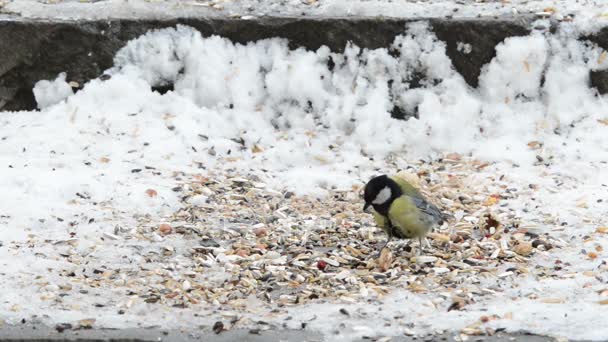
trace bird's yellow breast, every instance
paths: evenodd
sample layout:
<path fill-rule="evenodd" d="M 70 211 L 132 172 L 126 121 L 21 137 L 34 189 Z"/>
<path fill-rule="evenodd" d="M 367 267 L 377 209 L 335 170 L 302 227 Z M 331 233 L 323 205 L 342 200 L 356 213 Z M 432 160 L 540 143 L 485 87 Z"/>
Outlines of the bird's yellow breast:
<path fill-rule="evenodd" d="M 419 237 L 424 236 L 430 228 L 421 219 L 421 213 L 409 196 L 403 196 L 394 200 L 389 210 L 389 218 L 393 225 L 400 231 L 402 235 L 408 238 Z"/>
<path fill-rule="evenodd" d="M 429 231 L 430 227 L 423 222 L 420 218 L 420 213 L 415 204 L 408 196 L 403 196 L 394 200 L 389 209 L 388 218 L 374 211 L 373 213 L 376 224 L 388 234 L 395 235 L 397 237 L 412 238 L 424 236 Z M 392 223 L 393 229 L 398 230 L 398 235 L 394 232 L 391 234 L 390 229 L 389 220 L 390 218 L 390 223 Z"/>

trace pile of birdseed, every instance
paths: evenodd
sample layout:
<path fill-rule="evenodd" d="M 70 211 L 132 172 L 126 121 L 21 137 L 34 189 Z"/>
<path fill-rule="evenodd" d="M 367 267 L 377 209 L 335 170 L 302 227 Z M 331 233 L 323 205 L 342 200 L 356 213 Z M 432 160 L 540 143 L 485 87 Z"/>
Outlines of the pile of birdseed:
<path fill-rule="evenodd" d="M 327 199 L 321 200 L 294 196 L 269 189 L 256 178 L 239 175 L 182 177 L 187 180 L 177 190 L 182 192 L 183 208 L 161 223 L 142 219 L 134 234 L 124 235 L 118 230 L 115 237 L 150 246 L 139 251 L 145 262 L 126 270 L 123 265 L 110 265 L 94 279 L 98 285 L 124 287 L 133 299 L 168 307 L 213 306 L 232 311 L 247 310 L 247 302 L 253 296 L 269 311 L 318 301 L 337 301 L 348 303 L 377 301 L 396 288 L 406 288 L 415 293 L 426 293 L 446 300 L 447 310 L 460 309 L 479 298 L 496 295 L 502 289 L 480 286 L 484 279 L 516 277 L 530 273 L 529 257 L 538 251 L 547 251 L 565 243 L 548 235 L 536 235 L 509 207 L 498 205 L 503 201 L 517 198 L 517 194 L 506 191 L 500 194 L 489 192 L 480 182 L 476 188 L 471 182 L 475 175 L 489 164 L 452 155 L 450 159 L 417 165 L 408 175 L 418 176 L 422 190 L 438 202 L 455 218 L 429 235 L 431 247 L 418 254 L 404 241 L 389 244 L 378 259 L 374 257 L 386 237 L 373 223 L 372 216 L 361 212 L 360 189 L 354 188 L 349 191 L 334 191 Z"/>
<path fill-rule="evenodd" d="M 387 236 L 375 226 L 371 215 L 362 212 L 361 188 L 334 190 L 324 199 L 297 196 L 291 193 L 273 190 L 255 176 L 226 172 L 202 175 L 175 173 L 176 186 L 173 190 L 181 194 L 182 208 L 160 222 L 144 215 L 134 227 L 116 226 L 114 233 L 105 233 L 98 244 L 91 246 L 77 237 L 59 241 L 41 241 L 34 237 L 26 244 L 10 243 L 7 247 L 16 251 L 25 248 L 36 249 L 47 258 L 63 261 L 63 269 L 52 270 L 54 278 L 43 273 L 38 276 L 39 299 L 48 305 L 48 310 L 74 311 L 76 320 L 58 326 L 83 327 L 112 325 L 110 317 L 124 317 L 124 322 L 147 326 L 179 327 L 182 317 L 198 320 L 201 329 L 211 329 L 217 332 L 235 328 L 272 329 L 293 320 L 293 309 L 319 303 L 383 305 L 383 299 L 398 289 L 427 297 L 437 311 L 467 310 L 467 305 L 501 296 L 508 285 L 530 276 L 546 277 L 560 270 L 552 265 L 530 264 L 532 255 L 551 253 L 567 245 L 562 238 L 539 232 L 540 224 L 560 224 L 545 217 L 543 222 L 526 221 L 514 204 L 537 190 L 533 184 L 523 191 L 511 188 L 508 176 L 486 171 L 490 164 L 456 154 L 450 154 L 439 160 L 414 163 L 398 174 L 418 186 L 427 197 L 454 217 L 427 237 L 431 245 L 418 252 L 418 241 L 394 241 L 376 257 Z M 460 331 L 468 335 L 493 334 L 496 330 L 483 324 L 496 318 L 491 315 Z M 146 325 L 146 316 L 163 311 L 164 322 L 153 319 Z M 412 325 L 404 325 L 400 331 L 413 335 Z M 111 260 L 102 252 L 105 248 L 113 253 Z M 155 190 L 149 189 L 146 196 L 158 196 Z M 96 299 L 93 307 L 84 304 L 92 298 Z M 345 309 L 339 310 L 346 318 L 351 314 Z M 15 306 L 16 313 L 25 308 Z"/>

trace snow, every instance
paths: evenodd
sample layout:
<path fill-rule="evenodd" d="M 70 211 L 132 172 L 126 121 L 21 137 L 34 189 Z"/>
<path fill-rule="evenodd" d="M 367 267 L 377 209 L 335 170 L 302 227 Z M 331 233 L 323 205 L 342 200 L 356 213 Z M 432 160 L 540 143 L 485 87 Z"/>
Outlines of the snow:
<path fill-rule="evenodd" d="M 608 5 L 604 0 L 516 0 L 504 1 L 448 0 L 402 1 L 388 0 L 314 0 L 309 1 L 293 0 L 274 1 L 270 0 L 210 0 L 206 1 L 190 0 L 171 0 L 157 1 L 135 0 L 109 0 L 95 1 L 63 0 L 48 2 L 33 0 L 7 0 L 4 6 L 4 12 L 24 18 L 52 18 L 65 20 L 88 19 L 131 18 L 147 18 L 160 19 L 192 17 L 240 17 L 247 19 L 266 16 L 293 17 L 309 16 L 320 17 L 347 17 L 351 16 L 429 18 L 441 18 L 449 16 L 456 18 L 487 17 L 513 17 L 535 15 L 547 15 L 559 20 L 569 17 L 573 17 L 579 28 L 591 31 L 605 25 L 607 19 Z"/>
<path fill-rule="evenodd" d="M 66 81 L 66 73 L 61 73 L 54 81 L 42 80 L 36 83 L 33 92 L 39 109 L 43 109 L 60 102 L 64 100 L 69 96 L 74 94 L 72 88 Z"/>
<path fill-rule="evenodd" d="M 290 50 L 286 40 L 271 39 L 240 45 L 220 37 L 204 37 L 187 26 L 149 32 L 118 51 L 108 80 L 94 79 L 72 96 L 65 74 L 52 81 L 40 81 L 34 91 L 41 111 L 0 113 L 0 189 L 0 241 L 26 244 L 35 235 L 58 243 L 42 248 L 18 251 L 0 247 L 4 292 L 0 294 L 0 317 L 13 322 L 34 313 L 54 323 L 96 316 L 99 324 L 116 328 L 156 323 L 172 329 L 196 318 L 188 309 L 168 318 L 164 313 L 148 312 L 145 304 L 136 304 L 132 313 L 121 317 L 110 308 L 96 309 L 82 304 L 96 300 L 92 294 L 69 299 L 79 308 L 61 311 L 39 298 L 35 277 L 42 275 L 54 280 L 56 271 L 72 267 L 60 257 L 40 258 L 35 254 L 52 255 L 69 245 L 69 233 L 77 232 L 80 239 L 77 249 L 82 256 L 94 254 L 108 262 L 125 263 L 119 256 L 130 251 L 110 242 L 99 243 L 99 237 L 114 230 L 114 226 L 130 227 L 144 215 L 160 219 L 180 208 L 173 173 L 187 174 L 239 172 L 256 175 L 276 190 L 322 197 L 331 189 L 345 189 L 361 184 L 379 171 L 388 172 L 386 160 L 396 156 L 412 160 L 456 152 L 493 162 L 479 177 L 479 182 L 491 184 L 490 176 L 503 174 L 521 189 L 537 183 L 542 190 L 510 204 L 531 221 L 539 222 L 540 231 L 551 231 L 572 242 L 555 255 L 543 252 L 534 261 L 550 265 L 558 258 L 573 265 L 571 278 L 542 280 L 529 279 L 516 285 L 507 280 L 503 296 L 490 302 L 478 302 L 465 311 L 438 312 L 425 296 L 398 290 L 383 299 L 383 310 L 350 320 L 340 338 L 348 339 L 361 335 L 403 333 L 376 323 L 400 313 L 403 321 L 416 323 L 416 333 L 459 329 L 489 313 L 511 318 L 492 322 L 495 326 L 578 339 L 602 340 L 608 337 L 596 292 L 606 282 L 605 275 L 587 278 L 579 273 L 597 268 L 600 262 L 581 255 L 582 236 L 605 224 L 605 209 L 595 201 L 607 198 L 608 133 L 606 97 L 589 88 L 588 71 L 607 67 L 600 47 L 577 41 L 577 24 L 563 24 L 559 32 L 509 38 L 497 47 L 497 56 L 482 70 L 479 89 L 471 89 L 451 65 L 443 43 L 435 38 L 424 22 L 418 22 L 394 40 L 401 56 L 393 57 L 387 49 L 365 50 L 349 44 L 341 55 L 323 47 L 316 51 Z M 318 316 L 309 326 L 330 334 L 342 318 L 331 304 L 314 304 L 291 311 L 297 317 Z M 393 102 L 418 112 L 419 119 L 401 121 L 390 118 Z M 557 305 L 528 299 L 511 300 L 523 292 L 564 299 Z M 544 212 L 568 222 L 568 226 L 552 227 L 541 224 Z M 425 73 L 424 88 L 409 88 L 413 73 Z M 150 87 L 174 83 L 174 90 L 162 95 Z M 94 295 L 118 296 L 117 290 L 100 288 Z M 351 312 L 370 309 L 363 303 L 346 305 Z M 382 4 L 373 1 L 352 4 L 353 9 Z M 93 7 L 117 5 L 113 0 L 87 5 Z M 5 6 L 11 11 L 27 2 L 14 1 Z M 327 11 L 341 3 L 320 3 Z M 542 147 L 534 151 L 528 144 L 542 141 Z M 146 189 L 156 189 L 158 197 L 147 196 Z M 551 164 L 547 168 L 537 162 L 539 157 Z M 607 238 L 595 240 L 608 249 Z M 556 179 L 567 184 L 555 190 Z M 74 1 L 55 6 L 80 6 Z M 203 194 L 192 202 L 205 203 Z M 580 207 L 581 198 L 592 205 Z M 327 67 L 330 56 L 336 67 Z"/>

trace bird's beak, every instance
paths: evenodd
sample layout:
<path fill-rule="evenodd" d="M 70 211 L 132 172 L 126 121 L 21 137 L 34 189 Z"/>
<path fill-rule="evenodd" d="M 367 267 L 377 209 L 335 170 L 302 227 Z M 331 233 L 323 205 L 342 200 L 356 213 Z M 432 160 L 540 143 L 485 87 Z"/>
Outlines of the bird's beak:
<path fill-rule="evenodd" d="M 363 206 L 363 211 L 367 213 L 368 211 L 369 213 L 369 208 L 371 204 L 369 203 L 365 203 L 364 208 Z"/>

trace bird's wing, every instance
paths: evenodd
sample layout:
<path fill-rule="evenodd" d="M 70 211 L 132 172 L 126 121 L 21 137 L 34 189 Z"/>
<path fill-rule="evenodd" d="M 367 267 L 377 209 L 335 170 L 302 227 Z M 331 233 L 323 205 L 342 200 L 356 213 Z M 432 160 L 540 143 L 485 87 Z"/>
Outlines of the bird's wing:
<path fill-rule="evenodd" d="M 400 177 L 396 176 L 389 177 L 394 180 L 399 186 L 405 195 L 411 197 L 415 204 L 420 210 L 428 215 L 433 218 L 436 223 L 441 224 L 450 219 L 454 217 L 449 214 L 442 212 L 437 206 L 425 199 L 420 190 L 412 185 L 404 179 Z"/>
<path fill-rule="evenodd" d="M 404 194 L 411 197 L 422 198 L 422 196 L 418 189 L 402 178 L 397 176 L 391 176 L 390 178 L 397 183 Z"/>
<path fill-rule="evenodd" d="M 445 218 L 445 216 L 438 207 L 422 198 L 412 197 L 411 198 L 417 208 L 424 214 L 422 218 L 425 221 L 430 225 L 441 224 Z"/>

